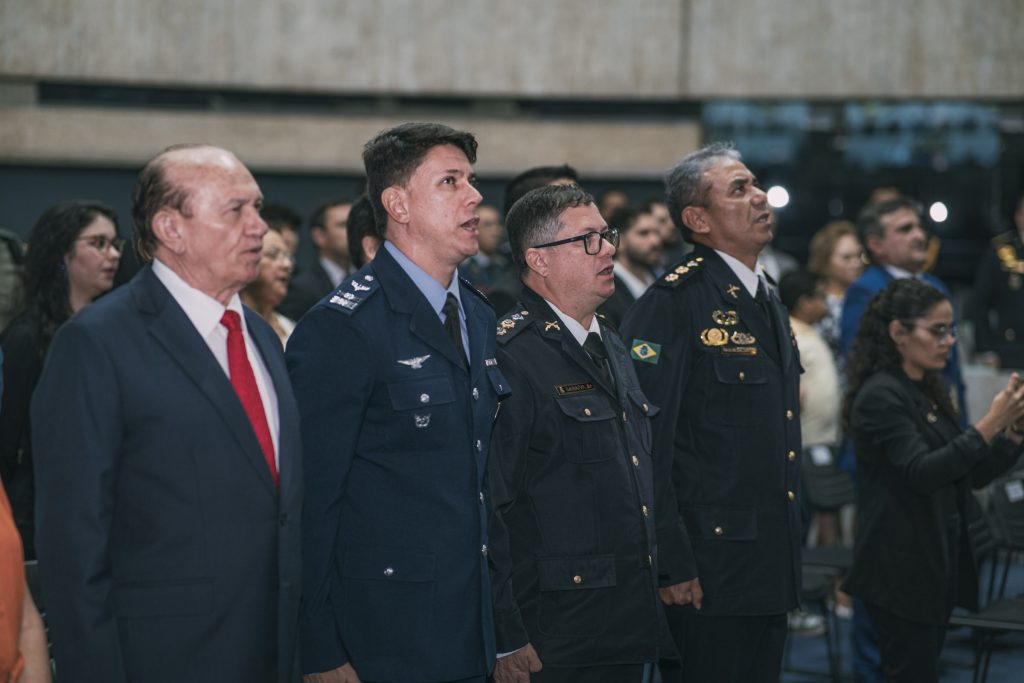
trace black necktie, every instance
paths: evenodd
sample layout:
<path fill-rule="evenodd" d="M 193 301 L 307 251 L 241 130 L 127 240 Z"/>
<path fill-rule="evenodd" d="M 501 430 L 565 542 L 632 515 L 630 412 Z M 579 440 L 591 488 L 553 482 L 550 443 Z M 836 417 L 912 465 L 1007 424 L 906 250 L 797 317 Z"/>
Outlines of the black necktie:
<path fill-rule="evenodd" d="M 772 347 L 777 349 L 777 334 L 775 316 L 772 309 L 773 303 L 767 288 L 765 279 L 759 276 L 755 298 L 766 318 L 772 333 L 772 339 L 771 341 Z"/>
<path fill-rule="evenodd" d="M 445 316 L 444 326 L 446 331 L 454 344 L 460 358 L 465 368 L 469 367 L 466 351 L 463 342 L 458 302 L 452 293 L 448 292 L 442 312 Z"/>
<path fill-rule="evenodd" d="M 613 377 L 609 369 L 607 353 L 603 343 L 599 335 L 594 332 L 590 332 L 586 338 L 583 345 L 602 376 L 610 385 L 614 386 Z"/>

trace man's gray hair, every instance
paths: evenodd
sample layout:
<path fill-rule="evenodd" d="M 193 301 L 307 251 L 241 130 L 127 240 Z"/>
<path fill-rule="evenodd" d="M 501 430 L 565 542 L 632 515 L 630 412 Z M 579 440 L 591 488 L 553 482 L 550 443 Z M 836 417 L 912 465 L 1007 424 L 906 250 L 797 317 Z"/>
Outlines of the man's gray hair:
<path fill-rule="evenodd" d="M 705 172 L 717 164 L 731 160 L 740 162 L 741 156 L 731 143 L 712 143 L 688 155 L 678 162 L 665 176 L 666 203 L 673 221 L 688 242 L 692 242 L 692 233 L 689 227 L 684 224 L 682 217 L 683 210 L 690 206 L 706 207 L 712 183 L 704 177 Z"/>

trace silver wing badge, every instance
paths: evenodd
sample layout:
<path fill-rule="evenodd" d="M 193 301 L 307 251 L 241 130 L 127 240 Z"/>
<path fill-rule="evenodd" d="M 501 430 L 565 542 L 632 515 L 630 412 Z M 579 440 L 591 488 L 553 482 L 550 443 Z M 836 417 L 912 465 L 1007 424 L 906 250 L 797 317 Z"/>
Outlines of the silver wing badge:
<path fill-rule="evenodd" d="M 406 359 L 401 359 L 396 362 L 407 366 L 414 370 L 418 370 L 422 368 L 424 362 L 432 356 L 428 355 Z"/>

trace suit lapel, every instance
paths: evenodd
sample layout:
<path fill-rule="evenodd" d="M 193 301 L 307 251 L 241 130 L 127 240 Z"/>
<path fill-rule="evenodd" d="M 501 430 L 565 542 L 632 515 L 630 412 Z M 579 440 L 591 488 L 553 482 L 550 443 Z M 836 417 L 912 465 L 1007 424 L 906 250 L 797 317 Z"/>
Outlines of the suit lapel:
<path fill-rule="evenodd" d="M 437 312 L 433 310 L 426 298 L 386 249 L 382 247 L 373 261 L 373 269 L 380 281 L 382 289 L 393 310 L 410 316 L 410 332 L 447 359 L 458 368 L 463 368 L 463 363 L 452 341 L 447 335 Z"/>
<path fill-rule="evenodd" d="M 465 283 L 461 283 L 461 298 L 467 321 L 467 334 L 469 342 L 469 356 L 471 384 L 477 386 L 484 367 L 484 358 L 486 346 L 486 335 L 494 336 L 495 332 L 493 325 L 489 324 L 489 317 L 482 303 L 475 294 L 469 292 Z"/>
<path fill-rule="evenodd" d="M 274 493 L 274 486 L 263 453 L 247 415 L 229 379 L 185 313 L 152 272 L 148 265 L 139 282 L 140 292 L 140 311 L 149 318 L 148 331 L 207 398 L 225 423 L 245 454 L 245 459 L 267 485 L 269 492 Z"/>
<path fill-rule="evenodd" d="M 297 429 L 298 421 L 297 409 L 291 400 L 290 384 L 279 341 L 275 334 L 266 334 L 266 328 L 261 327 L 264 323 L 254 311 L 244 308 L 250 335 L 268 371 L 277 398 L 279 430 L 278 443 L 278 472 L 281 491 L 294 479 L 297 454 L 290 453 L 291 444 L 287 442 L 286 436 Z M 267 472 L 267 482 L 273 483 L 264 460 L 263 470 Z M 261 459 L 263 454 L 260 448 Z"/>
<path fill-rule="evenodd" d="M 543 337 L 560 346 L 563 352 L 570 358 L 597 384 L 615 397 L 616 392 L 601 373 L 589 355 L 564 326 L 559 317 L 541 297 L 528 288 L 524 287 L 523 294 L 523 300 L 530 312 L 535 324 Z M 606 353 L 608 347 L 605 343 Z"/>

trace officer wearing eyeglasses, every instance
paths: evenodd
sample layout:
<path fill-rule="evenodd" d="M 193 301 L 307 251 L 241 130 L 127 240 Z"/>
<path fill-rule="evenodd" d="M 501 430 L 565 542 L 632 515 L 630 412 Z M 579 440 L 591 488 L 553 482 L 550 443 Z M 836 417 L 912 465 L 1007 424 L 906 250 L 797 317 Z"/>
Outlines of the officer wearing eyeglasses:
<path fill-rule="evenodd" d="M 787 629 L 786 613 L 797 606 L 801 581 L 800 562 L 801 528 L 799 492 L 801 442 L 798 386 L 800 363 L 786 312 L 759 271 L 758 256 L 772 238 L 771 212 L 764 192 L 735 149 L 721 144 L 708 146 L 682 159 L 666 176 L 666 194 L 673 221 L 696 248 L 685 260 L 674 265 L 628 310 L 622 329 L 643 388 L 662 411 L 655 426 L 656 479 L 673 481 L 672 498 L 657 504 L 661 594 L 682 660 L 682 680 L 689 682 L 753 683 L 778 681 Z M 676 681 L 680 674 L 666 665 L 664 681 Z"/>
<path fill-rule="evenodd" d="M 551 186 L 530 191 L 513 206 L 506 220 L 512 249 L 524 286 L 519 303 L 499 322 L 497 359 L 515 391 L 502 405 L 493 431 L 488 469 L 493 498 L 491 566 L 498 658 L 494 676 L 496 683 L 535 681 L 587 681 L 591 683 L 640 683 L 650 681 L 659 650 L 659 628 L 663 618 L 658 596 L 655 497 L 649 420 L 658 410 L 642 392 L 621 338 L 594 312 L 614 291 L 612 264 L 619 233 L 608 228 L 589 194 L 576 186 Z"/>

